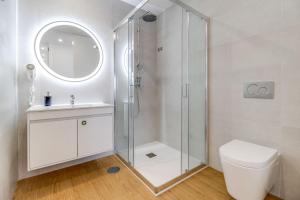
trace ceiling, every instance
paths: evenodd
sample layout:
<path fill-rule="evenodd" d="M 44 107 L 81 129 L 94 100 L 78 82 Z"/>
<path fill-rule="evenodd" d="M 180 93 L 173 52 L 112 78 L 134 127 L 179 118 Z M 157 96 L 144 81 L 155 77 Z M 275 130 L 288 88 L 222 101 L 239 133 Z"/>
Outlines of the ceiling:
<path fill-rule="evenodd" d="M 150 0 L 145 6 L 144 4 L 143 10 L 149 11 L 156 15 L 160 15 L 162 13 L 167 9 L 173 5 L 173 3 L 171 1 L 167 0 Z M 143 0 L 122 0 L 122 1 L 134 6 L 136 6 Z"/>

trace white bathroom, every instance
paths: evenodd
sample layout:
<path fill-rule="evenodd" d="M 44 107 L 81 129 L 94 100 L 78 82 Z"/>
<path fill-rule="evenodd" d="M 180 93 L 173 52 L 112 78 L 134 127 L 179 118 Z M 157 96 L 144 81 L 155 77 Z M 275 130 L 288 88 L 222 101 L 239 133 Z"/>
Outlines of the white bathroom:
<path fill-rule="evenodd" d="M 136 199 L 187 200 L 194 199 L 281 200 L 300 200 L 300 73 L 299 66 L 300 40 L 300 0 L 225 0 L 93 0 L 89 1 L 51 0 L 1 0 L 0 5 L 0 80 L 1 86 L 0 103 L 0 200 L 23 199 L 92 199 L 119 200 Z"/>

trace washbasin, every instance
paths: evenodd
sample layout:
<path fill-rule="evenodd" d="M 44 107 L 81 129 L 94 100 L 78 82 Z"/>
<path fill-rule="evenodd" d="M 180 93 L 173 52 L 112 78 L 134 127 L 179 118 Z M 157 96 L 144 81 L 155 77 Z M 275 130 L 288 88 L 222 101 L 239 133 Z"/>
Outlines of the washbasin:
<path fill-rule="evenodd" d="M 72 105 L 70 104 L 56 104 L 51 106 L 37 105 L 32 106 L 26 111 L 28 112 L 37 111 L 41 111 L 58 110 L 64 110 L 75 109 L 88 108 L 105 107 L 113 107 L 113 105 L 112 104 L 108 104 L 101 102 L 98 102 L 94 103 L 80 103 Z"/>

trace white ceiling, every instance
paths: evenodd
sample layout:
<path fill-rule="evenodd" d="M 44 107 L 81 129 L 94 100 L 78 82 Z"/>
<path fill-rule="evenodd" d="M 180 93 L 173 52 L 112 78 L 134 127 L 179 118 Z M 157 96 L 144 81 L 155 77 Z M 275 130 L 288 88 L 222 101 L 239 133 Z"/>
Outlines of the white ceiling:
<path fill-rule="evenodd" d="M 156 15 L 160 15 L 162 13 L 167 9 L 173 5 L 173 3 L 168 0 L 151 0 L 141 9 L 148 11 L 149 11 Z M 135 6 L 136 6 L 143 0 L 122 0 L 122 1 L 132 5 Z"/>
<path fill-rule="evenodd" d="M 134 6 L 138 5 L 142 0 L 120 0 L 124 2 L 125 2 Z"/>

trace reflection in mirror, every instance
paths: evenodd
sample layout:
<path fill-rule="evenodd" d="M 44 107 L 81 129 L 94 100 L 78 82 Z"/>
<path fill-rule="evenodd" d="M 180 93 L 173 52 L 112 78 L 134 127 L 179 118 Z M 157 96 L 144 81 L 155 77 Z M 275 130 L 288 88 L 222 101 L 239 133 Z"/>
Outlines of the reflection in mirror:
<path fill-rule="evenodd" d="M 73 27 L 72 23 L 64 24 L 61 23 L 56 26 L 53 26 L 50 28 L 46 26 L 44 31 L 40 31 L 40 35 L 37 39 L 38 44 L 36 44 L 36 53 L 38 57 L 42 62 L 43 67 L 50 73 L 55 76 L 62 79 L 73 81 L 85 79 L 98 71 L 101 66 L 102 62 L 102 50 L 100 45 L 97 41 L 87 29 L 79 27 L 76 23 Z"/>

